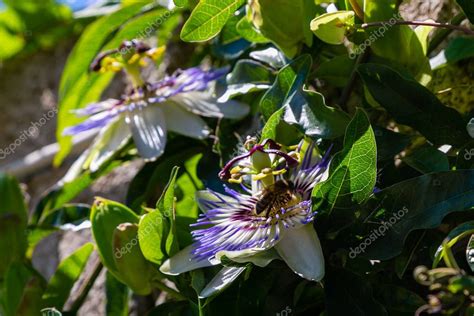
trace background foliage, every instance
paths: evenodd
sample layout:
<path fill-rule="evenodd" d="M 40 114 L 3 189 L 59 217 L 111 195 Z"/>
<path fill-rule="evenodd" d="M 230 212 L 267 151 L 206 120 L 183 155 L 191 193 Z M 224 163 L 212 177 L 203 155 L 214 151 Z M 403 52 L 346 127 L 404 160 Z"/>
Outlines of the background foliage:
<path fill-rule="evenodd" d="M 171 133 L 164 155 L 153 162 L 147 162 L 130 183 L 124 204 L 103 198 L 77 204 L 77 196 L 99 178 L 138 157 L 131 141 L 118 149 L 95 171 L 72 166 L 70 175 L 46 192 L 29 213 L 19 184 L 12 176 L 0 175 L 0 307 L 4 315 L 76 314 L 101 270 L 106 269 L 105 293 L 108 300 L 103 312 L 108 315 L 129 314 L 131 294 L 148 297 L 153 303 L 147 306 L 147 315 L 408 315 L 432 311 L 447 315 L 474 315 L 474 257 L 473 226 L 474 186 L 473 159 L 474 67 L 474 6 L 470 0 L 457 0 L 458 14 L 446 28 L 431 21 L 417 26 L 400 23 L 399 0 L 322 1 L 288 0 L 226 0 L 126 1 L 106 4 L 80 14 L 53 1 L 5 1 L 6 8 L 0 12 L 0 61 L 27 57 L 35 51 L 47 49 L 68 37 L 79 36 L 63 70 L 59 91 L 57 137 L 60 149 L 53 162 L 59 166 L 71 151 L 73 138 L 63 135 L 64 129 L 81 121 L 72 112 L 100 99 L 116 74 L 91 72 L 89 67 L 100 52 L 117 47 L 124 41 L 136 38 L 167 47 L 168 56 L 155 62 L 160 71 L 199 65 L 230 66 L 230 73 L 216 84 L 223 98 L 234 98 L 249 104 L 252 112 L 242 121 L 207 119 L 216 137 L 200 141 Z M 302 137 L 314 141 L 324 151 L 332 146 L 333 157 L 328 180 L 317 185 L 312 194 L 313 208 L 318 211 L 314 226 L 321 240 L 326 262 L 326 276 L 321 284 L 301 279 L 278 260 L 264 268 L 253 266 L 229 288 L 210 299 L 200 299 L 197 295 L 217 270 L 205 269 L 166 278 L 158 269 L 162 262 L 192 242 L 189 226 L 200 213 L 193 194 L 202 188 L 224 191 L 217 175 L 222 165 L 237 153 L 247 135 L 273 139 L 282 144 L 295 146 Z M 41 240 L 56 231 L 89 223 L 94 242 L 83 245 L 62 261 L 51 279 L 47 280 L 32 266 L 32 251 Z M 115 252 L 133 243 L 131 250 L 118 257 Z M 177 61 L 176 51 L 185 51 L 186 59 Z M 81 277 L 83 281 L 76 294 L 72 287 Z M 100 262 L 91 260 L 94 251 L 100 255 Z M 161 292 L 166 294 L 165 299 L 157 300 Z"/>

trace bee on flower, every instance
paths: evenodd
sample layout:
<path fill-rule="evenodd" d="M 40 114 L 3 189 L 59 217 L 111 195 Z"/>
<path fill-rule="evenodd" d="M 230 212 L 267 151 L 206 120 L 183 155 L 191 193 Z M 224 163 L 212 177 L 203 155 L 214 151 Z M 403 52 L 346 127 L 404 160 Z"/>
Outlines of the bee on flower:
<path fill-rule="evenodd" d="M 75 111 L 78 116 L 87 117 L 82 123 L 65 129 L 63 135 L 74 135 L 92 130 L 100 130 L 91 150 L 83 158 L 89 162 L 90 170 L 95 171 L 119 149 L 132 138 L 140 156 L 147 160 L 154 160 L 164 153 L 168 130 L 179 134 L 198 139 L 207 138 L 212 132 L 202 117 L 238 119 L 247 115 L 250 109 L 247 105 L 234 100 L 229 100 L 225 102 L 218 102 L 212 90 L 212 84 L 227 73 L 227 68 L 204 70 L 198 67 L 183 70 L 179 70 L 157 82 L 147 82 L 142 79 L 140 69 L 146 64 L 146 60 L 154 60 L 163 54 L 163 48 L 151 48 L 145 44 L 134 40 L 125 42 L 117 49 L 101 53 L 91 65 L 91 70 L 100 72 L 125 70 L 133 86 L 132 90 L 119 99 L 110 99 L 96 103 Z"/>
<path fill-rule="evenodd" d="M 308 280 L 319 281 L 324 277 L 324 259 L 319 239 L 312 224 L 316 212 L 312 210 L 311 193 L 314 186 L 319 182 L 326 180 L 329 166 L 329 149 L 324 157 L 319 156 L 314 143 L 303 141 L 289 152 L 269 138 L 258 145 L 252 138 L 246 142 L 247 151 L 228 162 L 219 174 L 221 179 L 240 184 L 240 191 L 225 187 L 226 195 L 209 190 L 197 192 L 196 199 L 203 213 L 192 227 L 198 228 L 192 232 L 194 243 L 164 262 L 160 269 L 163 273 L 173 275 L 204 267 L 221 264 L 225 257 L 237 263 L 252 263 L 262 268 L 275 259 L 282 259 L 298 275 Z M 236 279 L 247 268 L 239 266 L 225 266 L 200 293 L 200 297 L 208 297 L 223 289 Z"/>

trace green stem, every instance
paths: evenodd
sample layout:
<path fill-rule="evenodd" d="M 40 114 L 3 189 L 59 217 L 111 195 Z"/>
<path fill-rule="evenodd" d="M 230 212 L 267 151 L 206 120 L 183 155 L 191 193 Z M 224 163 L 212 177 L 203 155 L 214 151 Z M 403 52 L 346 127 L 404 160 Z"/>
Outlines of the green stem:
<path fill-rule="evenodd" d="M 346 104 L 350 97 L 355 86 L 356 79 L 357 75 L 357 69 L 359 65 L 365 61 L 369 54 L 367 49 L 364 53 L 360 54 L 357 59 L 355 63 L 347 85 L 345 87 L 342 93 L 339 101 L 338 104 L 343 110 L 347 111 L 347 109 Z"/>
<path fill-rule="evenodd" d="M 364 21 L 364 13 L 362 9 L 360 7 L 357 1 L 358 0 L 349 0 L 349 2 L 351 5 L 353 9 L 356 14 L 360 19 L 360 20 Z"/>
<path fill-rule="evenodd" d="M 153 286 L 154 286 L 160 290 L 167 293 L 172 297 L 178 300 L 187 300 L 187 297 L 186 297 L 179 292 L 169 287 L 160 281 L 156 280 L 153 281 Z"/>
<path fill-rule="evenodd" d="M 460 269 L 456 261 L 449 245 L 448 244 L 447 240 L 443 241 L 443 251 L 444 255 L 443 258 L 446 264 L 449 268 L 454 268 L 452 269 L 460 270 Z"/>
<path fill-rule="evenodd" d="M 428 51 L 428 55 L 434 51 L 445 39 L 446 37 L 454 31 L 453 29 L 443 28 L 439 28 L 432 38 L 429 44 Z M 460 25 L 462 21 L 464 21 L 466 18 L 465 14 L 461 12 L 461 13 L 457 14 L 450 22 L 450 24 L 455 25 Z"/>
<path fill-rule="evenodd" d="M 382 21 L 378 22 L 363 23 L 360 27 L 364 29 L 372 27 L 380 27 L 388 25 L 401 25 L 424 26 L 430 26 L 438 28 L 444 28 L 452 30 L 456 30 L 464 32 L 465 34 L 474 36 L 474 31 L 468 28 L 463 27 L 458 25 L 455 25 L 447 23 L 429 22 L 415 21 L 398 21 L 394 22 L 386 21 Z"/>
<path fill-rule="evenodd" d="M 87 296 L 95 281 L 99 275 L 102 270 L 103 266 L 99 259 L 97 257 L 92 272 L 88 275 L 77 292 L 78 293 L 74 299 L 70 309 L 70 313 L 76 314 L 77 312 L 84 302 Z"/>

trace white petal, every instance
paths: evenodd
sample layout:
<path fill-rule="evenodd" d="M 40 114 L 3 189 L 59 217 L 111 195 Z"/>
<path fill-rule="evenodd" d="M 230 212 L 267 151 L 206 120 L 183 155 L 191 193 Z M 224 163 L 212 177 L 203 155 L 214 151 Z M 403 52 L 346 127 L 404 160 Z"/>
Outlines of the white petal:
<path fill-rule="evenodd" d="M 206 92 L 201 92 L 193 91 L 178 94 L 169 99 L 183 106 L 193 113 L 207 117 L 211 117 L 236 119 L 244 117 L 249 113 L 249 109 L 248 105 L 242 103 L 234 100 L 229 100 L 226 102 L 219 103 L 215 97 Z"/>
<path fill-rule="evenodd" d="M 275 247 L 277 251 L 290 268 L 297 274 L 309 280 L 319 281 L 324 277 L 325 271 L 323 254 L 318 236 L 311 224 L 307 224 L 302 227 L 297 229 L 288 229 L 285 235 Z"/>
<path fill-rule="evenodd" d="M 131 129 L 133 138 L 138 151 L 143 158 L 150 160 L 156 159 L 158 157 L 163 154 L 166 142 L 166 123 L 161 109 L 157 106 L 147 106 L 143 108 L 136 109 L 131 112 L 127 112 L 126 121 L 129 125 Z"/>
<path fill-rule="evenodd" d="M 176 275 L 196 269 L 206 267 L 213 265 L 209 261 L 205 260 L 200 261 L 193 259 L 193 255 L 191 254 L 192 246 L 188 246 L 180 251 L 172 257 L 168 259 L 161 265 L 160 270 L 162 273 L 170 275 Z"/>
<path fill-rule="evenodd" d="M 205 121 L 198 116 L 184 109 L 180 105 L 170 102 L 160 104 L 161 108 L 165 117 L 166 122 L 168 122 L 168 130 L 187 136 L 194 138 L 200 139 L 204 139 L 208 137 L 210 133 L 210 129 L 206 125 Z"/>
<path fill-rule="evenodd" d="M 272 261 L 276 259 L 281 259 L 277 252 L 272 248 L 267 250 L 262 248 L 263 249 L 257 248 L 248 249 L 237 251 L 220 251 L 214 256 L 220 261 L 223 256 L 225 256 L 231 260 L 238 263 L 245 263 L 250 262 L 260 267 L 264 267 L 268 265 Z"/>
<path fill-rule="evenodd" d="M 114 153 L 126 144 L 131 136 L 131 132 L 129 126 L 126 124 L 124 115 L 120 115 L 113 123 L 109 124 L 106 128 L 102 129 L 100 133 L 97 137 L 92 147 L 92 152 L 91 156 L 90 169 L 93 172 L 97 171 L 104 162 L 112 157 Z"/>
<path fill-rule="evenodd" d="M 215 208 L 215 206 L 211 204 L 214 202 L 217 203 L 222 206 L 222 204 L 229 203 L 236 203 L 236 200 L 226 195 L 211 191 L 206 190 L 202 190 L 200 191 L 196 191 L 195 194 L 195 198 L 197 202 L 199 207 L 203 213 L 205 213 L 210 210 Z"/>
<path fill-rule="evenodd" d="M 199 295 L 200 298 L 206 298 L 224 289 L 230 285 L 246 268 L 244 267 L 241 268 L 237 267 L 225 267 L 220 270 L 207 286 L 203 289 Z"/>

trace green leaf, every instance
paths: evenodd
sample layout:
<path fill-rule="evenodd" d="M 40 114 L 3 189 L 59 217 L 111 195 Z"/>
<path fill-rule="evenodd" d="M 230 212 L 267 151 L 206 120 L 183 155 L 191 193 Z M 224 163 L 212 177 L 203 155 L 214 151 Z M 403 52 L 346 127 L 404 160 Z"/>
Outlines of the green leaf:
<path fill-rule="evenodd" d="M 261 140 L 272 139 L 282 144 L 286 144 L 295 143 L 291 140 L 295 140 L 301 136 L 297 129 L 292 127 L 283 120 L 286 108 L 281 108 L 272 114 L 264 126 L 261 133 Z"/>
<path fill-rule="evenodd" d="M 260 109 L 264 117 L 267 119 L 277 110 L 283 105 L 290 95 L 294 94 L 294 92 L 302 89 L 311 67 L 312 62 L 310 55 L 302 55 L 280 70 L 278 73 L 275 81 L 271 88 L 265 93 L 260 103 Z"/>
<path fill-rule="evenodd" d="M 88 170 L 83 172 L 73 180 L 67 182 L 65 181 L 60 181 L 45 193 L 36 207 L 31 220 L 34 224 L 40 221 L 46 221 L 49 216 L 54 216 L 55 212 L 61 208 L 67 203 L 92 184 L 94 180 L 109 173 L 116 167 L 120 165 L 122 161 L 110 161 L 102 166 L 101 169 L 93 173 Z"/>
<path fill-rule="evenodd" d="M 72 223 L 81 221 L 84 219 L 89 218 L 90 214 L 90 205 L 85 204 L 76 203 L 78 204 L 64 204 L 63 207 L 54 210 L 47 213 L 44 213 L 38 224 L 42 226 L 50 226 L 57 227 L 68 223 Z"/>
<path fill-rule="evenodd" d="M 408 155 L 402 158 L 404 162 L 413 168 L 422 173 L 427 173 L 445 171 L 449 171 L 449 162 L 447 156 L 443 153 L 437 149 L 429 145 L 425 145 L 416 149 Z"/>
<path fill-rule="evenodd" d="M 184 25 L 180 35 L 182 40 L 190 42 L 203 41 L 209 40 L 218 34 L 224 26 L 227 21 L 245 1 L 243 0 L 201 0 L 197 6 L 194 9 L 189 18 Z"/>
<path fill-rule="evenodd" d="M 235 96 L 266 89 L 270 86 L 274 79 L 274 77 L 270 69 L 255 61 L 247 59 L 242 59 L 237 61 L 232 71 L 227 78 L 227 85 L 226 90 L 220 98 L 224 100 L 235 97 Z"/>
<path fill-rule="evenodd" d="M 374 132 L 377 144 L 377 158 L 379 161 L 388 160 L 393 160 L 395 155 L 401 152 L 405 148 L 409 145 L 411 137 L 400 133 L 393 132 L 393 131 L 375 126 L 374 128 Z"/>
<path fill-rule="evenodd" d="M 45 284 L 44 280 L 33 269 L 21 262 L 13 262 L 6 271 L 4 280 L 1 285 L 2 287 L 2 295 L 0 299 L 2 300 L 3 308 L 6 316 L 21 315 L 17 313 L 21 310 L 25 310 L 24 302 L 22 297 L 26 298 L 27 292 L 31 287 L 32 283 L 36 283 L 40 288 L 40 292 L 44 291 Z M 33 305 L 37 302 L 32 301 L 31 304 Z"/>
<path fill-rule="evenodd" d="M 0 172 L 0 195 L 2 203 L 0 203 L 0 214 L 14 214 L 18 215 L 22 222 L 26 224 L 27 218 L 27 210 L 23 195 L 19 184 L 15 178 L 9 175 L 4 174 Z"/>
<path fill-rule="evenodd" d="M 0 173 L 0 250 L 2 254 L 0 257 L 0 280 L 1 280 L 10 263 L 16 260 L 21 260 L 25 255 L 27 247 L 27 238 L 26 234 L 27 220 L 27 210 L 21 190 L 17 181 L 13 177 Z"/>
<path fill-rule="evenodd" d="M 425 76 L 429 75 L 431 71 L 424 47 L 426 47 L 426 41 L 423 37 L 423 33 L 427 36 L 426 32 L 415 31 L 410 26 L 404 25 L 392 25 L 390 21 L 403 20 L 398 11 L 398 6 L 395 0 L 377 1 L 379 0 L 364 0 L 364 22 L 368 23 L 372 22 L 389 21 L 380 27 L 372 27 L 366 30 L 367 35 L 367 39 L 370 43 L 370 48 L 373 54 L 409 71 L 415 77 L 423 82 L 427 81 Z M 425 26 L 420 30 L 428 30 Z M 419 32 L 420 37 L 415 33 Z"/>
<path fill-rule="evenodd" d="M 321 63 L 316 71 L 316 75 L 318 79 L 322 80 L 329 84 L 334 85 L 338 87 L 345 87 L 348 82 L 355 65 L 355 60 L 349 58 L 346 54 L 341 56 L 337 56 L 325 62 Z"/>
<path fill-rule="evenodd" d="M 126 204 L 131 206 L 131 208 L 137 211 L 141 211 L 141 205 L 156 205 L 156 202 L 160 196 L 169 180 L 169 172 L 176 164 L 181 168 L 189 158 L 204 150 L 201 144 L 197 143 L 190 138 L 178 137 L 168 142 L 164 154 L 154 162 L 147 163 L 138 173 L 132 181 L 127 192 Z"/>
<path fill-rule="evenodd" d="M 455 63 L 464 59 L 470 58 L 474 56 L 474 39 L 466 37 L 455 37 L 449 44 L 445 50 L 444 53 L 446 60 L 450 63 Z"/>
<path fill-rule="evenodd" d="M 373 294 L 374 292 L 370 283 L 366 279 L 346 270 L 340 269 L 336 271 L 330 271 L 325 278 L 326 309 L 328 315 L 348 315 L 355 316 L 378 315 L 378 316 L 387 315 L 386 309 L 378 302 L 374 299 Z M 340 303 L 344 301 L 344 305 Z"/>
<path fill-rule="evenodd" d="M 136 224 L 128 223 L 121 223 L 114 229 L 112 244 L 114 256 L 115 266 L 117 270 L 116 275 L 119 280 L 129 286 L 132 291 L 139 295 L 145 296 L 150 294 L 152 290 L 152 282 L 156 273 L 156 271 L 150 262 L 146 260 L 141 251 L 139 245 L 138 231 L 140 227 Z"/>
<path fill-rule="evenodd" d="M 239 21 L 242 17 L 244 13 L 243 10 L 240 10 L 230 17 L 222 29 L 220 33 L 219 39 L 219 43 L 222 45 L 228 45 L 233 43 L 243 38 L 241 36 L 237 31 L 236 26 Z"/>
<path fill-rule="evenodd" d="M 446 107 L 427 89 L 415 81 L 403 77 L 398 73 L 386 66 L 375 64 L 363 64 L 358 67 L 358 72 L 370 93 L 377 102 L 386 109 L 389 113 L 398 123 L 407 125 L 417 130 L 436 146 L 438 145 L 451 144 L 457 146 L 461 146 L 469 140 L 463 120 L 461 116 L 456 110 Z"/>
<path fill-rule="evenodd" d="M 115 262 L 115 256 L 113 246 L 113 235 L 116 227 L 122 223 L 133 223 L 137 224 L 139 221 L 139 217 L 131 210 L 125 206 L 119 203 L 101 198 L 97 198 L 91 210 L 91 215 L 90 219 L 92 227 L 91 229 L 102 262 L 114 275 L 117 273 L 117 268 Z"/>
<path fill-rule="evenodd" d="M 120 282 L 108 271 L 106 273 L 105 291 L 106 293 L 106 316 L 125 316 L 129 315 L 129 306 L 128 308 L 129 292 L 128 287 L 124 284 Z"/>
<path fill-rule="evenodd" d="M 432 268 L 436 268 L 442 259 L 446 252 L 442 250 L 445 248 L 444 246 L 451 248 L 458 242 L 464 238 L 471 236 L 474 232 L 474 221 L 470 221 L 462 224 L 458 226 L 451 231 L 449 233 L 446 237 L 443 242 L 438 248 L 434 256 L 433 261 Z M 468 254 L 466 249 L 466 255 Z M 468 259 L 468 263 L 471 264 L 469 261 Z"/>
<path fill-rule="evenodd" d="M 421 229 L 431 229 L 439 226 L 445 216 L 453 212 L 466 210 L 474 205 L 474 170 L 457 170 L 430 174 L 406 180 L 384 189 L 378 193 L 365 205 L 363 209 L 375 213 L 366 219 L 365 223 L 376 223 L 387 222 L 396 215 L 400 218 L 393 224 L 387 225 L 384 235 L 373 241 L 367 249 L 365 255 L 371 259 L 387 260 L 396 256 L 402 251 L 404 243 L 410 232 Z M 383 224 L 366 224 L 367 230 L 380 228 Z M 396 214 L 402 211 L 404 214 Z"/>
<path fill-rule="evenodd" d="M 43 295 L 43 306 L 48 307 L 55 307 L 59 309 L 62 309 L 68 298 L 71 290 L 75 282 L 77 281 L 86 265 L 88 259 L 94 248 L 93 243 L 87 243 L 61 262 L 53 276 L 51 278 Z"/>
<path fill-rule="evenodd" d="M 456 0 L 458 4 L 459 4 L 471 23 L 474 24 L 474 2 L 473 2 L 469 0 Z"/>
<path fill-rule="evenodd" d="M 158 202 L 155 210 L 143 216 L 140 221 L 138 233 L 140 247 L 146 259 L 159 265 L 161 265 L 165 258 L 169 257 L 179 250 L 176 240 L 175 214 L 174 199 L 174 188 L 176 183 L 176 179 L 179 168 L 174 167 L 171 173 L 170 179 L 161 197 Z"/>
<path fill-rule="evenodd" d="M 324 96 L 319 93 L 311 91 L 296 91 L 293 95 L 288 98 L 284 106 L 284 113 L 283 118 L 285 122 L 298 128 L 304 134 L 314 138 L 332 139 L 343 135 L 350 119 L 346 113 L 340 110 L 326 106 Z"/>
<path fill-rule="evenodd" d="M 245 39 L 248 41 L 255 43 L 267 43 L 270 41 L 266 37 L 262 35 L 259 31 L 254 28 L 252 24 L 248 19 L 247 17 L 244 17 L 237 23 L 236 28 L 237 32 Z"/>
<path fill-rule="evenodd" d="M 29 279 L 25 285 L 21 299 L 17 309 L 16 315 L 37 315 L 38 311 L 41 310 L 42 298 L 46 285 L 46 283 L 42 277 L 37 275 Z M 16 279 L 15 282 L 19 282 Z"/>
<path fill-rule="evenodd" d="M 314 207 L 319 210 L 323 204 L 323 213 L 330 214 L 335 207 L 348 207 L 356 203 L 361 203 L 367 199 L 372 193 L 376 180 L 376 160 L 377 154 L 374 134 L 367 116 L 362 109 L 358 109 L 354 117 L 348 126 L 345 135 L 343 149 L 334 156 L 331 162 L 329 172 L 329 177 L 325 182 L 317 184 L 313 191 L 313 200 L 318 202 Z"/>
<path fill-rule="evenodd" d="M 315 17 L 317 7 L 314 2 L 303 0 L 255 0 L 249 2 L 250 14 L 253 24 L 262 35 L 269 39 L 285 53 L 288 57 L 292 58 L 297 52 L 301 43 L 306 43 L 306 45 L 311 46 L 312 39 L 312 35 L 309 27 L 310 21 L 307 16 Z"/>
<path fill-rule="evenodd" d="M 50 228 L 39 227 L 35 227 L 31 229 L 28 229 L 25 233 L 27 234 L 28 244 L 28 248 L 26 252 L 26 258 L 31 259 L 33 255 L 35 248 L 39 242 L 48 236 L 57 231 L 59 229 L 54 227 Z"/>
<path fill-rule="evenodd" d="M 60 99 L 64 98 L 67 94 L 77 82 L 83 74 L 87 72 L 91 63 L 94 59 L 109 36 L 124 23 L 140 12 L 145 3 L 141 2 L 134 5 L 127 6 L 118 11 L 103 17 L 88 26 L 75 46 L 69 57 L 63 72 L 60 85 L 59 94 Z"/>
<path fill-rule="evenodd" d="M 323 41 L 330 44 L 337 45 L 342 44 L 345 38 L 348 29 L 354 26 L 354 11 L 338 11 L 324 14 L 317 17 L 312 20 L 310 27 L 314 34 Z"/>

